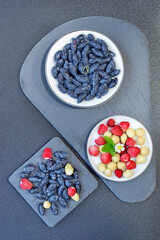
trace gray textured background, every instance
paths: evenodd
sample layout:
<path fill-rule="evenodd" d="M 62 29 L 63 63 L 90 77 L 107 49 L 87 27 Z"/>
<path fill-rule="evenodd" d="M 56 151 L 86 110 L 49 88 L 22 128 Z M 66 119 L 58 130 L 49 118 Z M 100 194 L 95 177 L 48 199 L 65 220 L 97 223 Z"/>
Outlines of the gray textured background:
<path fill-rule="evenodd" d="M 90 1 L 66 1 L 18 0 L 12 1 L 7 0 L 0 2 L 0 111 L 0 145 L 1 159 L 0 164 L 1 198 L 0 211 L 1 215 L 0 222 L 0 239 L 6 240 L 10 239 L 15 240 L 30 240 L 53 239 L 58 240 L 63 238 L 68 239 L 117 240 L 129 239 L 134 240 L 149 239 L 154 240 L 160 238 L 160 216 L 159 212 L 160 202 L 159 183 L 156 190 L 150 198 L 142 203 L 134 204 L 129 204 L 119 201 L 106 187 L 99 179 L 99 188 L 67 217 L 54 228 L 50 229 L 44 225 L 34 212 L 15 190 L 12 187 L 7 180 L 8 176 L 28 158 L 53 136 L 58 136 L 58 134 L 47 121 L 33 106 L 26 98 L 21 91 L 19 84 L 19 70 L 25 58 L 34 45 L 51 30 L 64 22 L 80 17 L 96 15 L 115 17 L 131 22 L 141 28 L 149 40 L 150 48 L 151 90 L 152 101 L 153 141 L 156 147 L 156 155 L 158 160 L 159 156 L 159 147 L 160 143 L 159 136 L 160 98 L 159 94 L 160 86 L 160 70 L 159 66 L 160 62 L 160 2 L 155 0 L 137 1 L 126 0 L 98 1 L 94 0 Z"/>

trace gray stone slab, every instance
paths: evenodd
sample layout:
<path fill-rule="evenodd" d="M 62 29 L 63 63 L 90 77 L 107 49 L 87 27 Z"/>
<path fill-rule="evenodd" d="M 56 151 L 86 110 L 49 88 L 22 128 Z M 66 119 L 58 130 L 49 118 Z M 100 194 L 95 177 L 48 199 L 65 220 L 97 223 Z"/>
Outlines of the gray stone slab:
<path fill-rule="evenodd" d="M 34 105 L 44 116 L 61 134 L 73 147 L 89 165 L 86 152 L 86 143 L 89 133 L 96 123 L 103 119 L 112 115 L 127 115 L 137 119 L 145 125 L 151 133 L 150 98 L 149 58 L 147 38 L 136 26 L 121 20 L 104 17 L 86 17 L 68 22 L 56 28 L 47 35 L 35 46 L 26 59 L 22 67 L 20 74 L 20 83 L 24 93 Z M 122 54 L 124 61 L 125 72 L 123 82 L 119 91 L 112 99 L 98 107 L 87 109 L 78 109 L 65 104 L 56 97 L 50 90 L 45 78 L 44 66 L 47 53 L 51 45 L 60 37 L 72 31 L 80 30 L 84 29 L 96 31 L 106 35 L 116 43 Z M 153 157 L 149 166 L 143 174 L 137 178 L 131 181 L 123 183 L 118 183 L 103 179 L 103 181 L 120 200 L 127 202 L 139 202 L 144 200 L 150 196 L 154 190 L 156 185 L 156 162 L 154 157 Z"/>
<path fill-rule="evenodd" d="M 56 137 L 52 139 L 46 144 L 28 160 L 13 173 L 9 178 L 10 183 L 14 186 L 14 187 L 28 203 L 33 209 L 49 227 L 53 227 L 55 225 L 60 221 L 76 207 L 90 194 L 97 188 L 98 184 L 98 182 L 81 162 L 72 152 L 63 142 L 60 138 Z M 66 208 L 58 208 L 59 213 L 55 217 L 50 209 L 46 210 L 45 215 L 41 216 L 38 211 L 38 204 L 44 201 L 38 199 L 31 194 L 28 193 L 28 191 L 21 190 L 19 186 L 20 180 L 18 176 L 20 172 L 22 172 L 23 167 L 29 164 L 31 164 L 38 165 L 36 164 L 40 161 L 46 162 L 41 158 L 43 150 L 47 147 L 48 147 L 52 149 L 52 151 L 61 151 L 59 150 L 65 151 L 69 153 L 68 161 L 78 170 L 79 174 L 79 181 L 80 179 L 82 189 L 80 194 L 80 198 L 79 202 L 76 202 L 72 200 L 68 203 L 68 207 Z"/>

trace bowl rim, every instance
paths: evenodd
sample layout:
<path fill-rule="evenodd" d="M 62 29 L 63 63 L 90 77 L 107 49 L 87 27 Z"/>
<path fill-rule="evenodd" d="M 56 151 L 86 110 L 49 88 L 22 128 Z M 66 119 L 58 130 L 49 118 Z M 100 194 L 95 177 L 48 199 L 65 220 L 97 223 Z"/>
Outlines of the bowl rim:
<path fill-rule="evenodd" d="M 80 108 L 91 108 L 99 106 L 102 104 L 106 103 L 108 101 L 117 93 L 120 88 L 124 78 L 124 61 L 121 52 L 115 43 L 106 35 L 96 31 L 83 29 L 84 30 L 79 30 L 68 32 L 70 33 L 65 34 L 56 40 L 50 47 L 48 51 L 47 56 L 45 62 L 45 76 L 48 84 L 51 90 L 55 95 L 56 97 L 66 104 L 67 104 L 73 107 Z M 60 97 L 52 87 L 48 78 L 47 73 L 47 64 L 49 57 L 50 52 L 53 46 L 60 40 L 67 35 L 71 34 L 72 33 L 80 32 L 84 32 L 86 31 L 90 31 L 92 33 L 97 33 L 102 35 L 107 38 L 112 42 L 119 52 L 121 58 L 122 64 L 122 78 L 120 83 L 117 89 L 109 98 L 102 102 L 98 104 L 96 104 L 89 106 L 85 106 L 74 104 L 65 100 L 64 98 Z M 55 80 L 57 80 L 56 78 Z"/>
<path fill-rule="evenodd" d="M 89 162 L 91 165 L 93 169 L 97 174 L 110 181 L 117 182 L 125 182 L 130 181 L 136 178 L 142 174 L 148 167 L 151 161 L 153 153 L 153 143 L 150 134 L 147 129 L 141 122 L 134 118 L 124 115 L 113 115 L 115 116 L 110 116 L 106 118 L 103 119 L 94 125 L 94 126 L 91 130 L 88 136 L 87 142 L 87 146 L 86 151 L 87 151 L 87 155 Z M 144 127 L 145 132 L 147 133 L 149 137 L 148 139 L 150 143 L 149 146 L 150 154 L 150 158 L 148 160 L 146 165 L 141 172 L 140 172 L 135 175 L 134 175 L 130 178 L 120 178 L 111 179 L 103 174 L 104 173 L 99 172 L 96 168 L 92 163 L 92 161 L 90 161 L 90 158 L 89 151 L 88 151 L 90 146 L 89 145 L 91 135 L 97 126 L 98 125 L 111 118 L 115 119 L 113 118 L 117 117 L 115 118 L 119 117 L 124 118 L 124 121 L 128 119 L 132 120 L 130 121 L 135 121 L 139 124 L 140 124 L 143 129 Z"/>

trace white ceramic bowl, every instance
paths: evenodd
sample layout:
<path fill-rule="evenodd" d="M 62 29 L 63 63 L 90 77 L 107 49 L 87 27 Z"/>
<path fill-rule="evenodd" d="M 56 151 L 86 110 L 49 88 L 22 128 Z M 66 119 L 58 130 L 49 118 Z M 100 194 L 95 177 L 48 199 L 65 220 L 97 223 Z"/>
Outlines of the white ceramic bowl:
<path fill-rule="evenodd" d="M 78 31 L 72 32 L 62 37 L 53 44 L 50 49 L 47 56 L 45 66 L 45 72 L 47 81 L 51 89 L 56 96 L 63 101 L 68 104 L 77 107 L 82 107 L 80 108 L 96 106 L 106 101 L 112 97 L 118 90 L 122 82 L 124 73 L 124 69 L 123 60 L 120 52 L 117 47 L 109 38 L 104 35 L 94 31 L 87 31 L 83 30 L 85 31 Z M 114 60 L 116 64 L 116 68 L 121 70 L 118 76 L 117 75 L 118 81 L 117 85 L 113 88 L 109 90 L 107 94 L 99 99 L 95 98 L 92 100 L 88 101 L 84 101 L 78 104 L 76 99 L 75 99 L 71 97 L 67 94 L 63 94 L 58 88 L 58 81 L 54 78 L 52 74 L 52 70 L 53 66 L 55 66 L 54 56 L 55 54 L 58 50 L 62 50 L 64 46 L 68 43 L 70 43 L 72 38 L 76 38 L 79 34 L 84 34 L 86 35 L 90 33 L 93 34 L 95 38 L 100 38 L 106 42 L 109 48 L 109 50 L 113 51 L 115 54 Z"/>
<path fill-rule="evenodd" d="M 143 173 L 148 166 L 151 160 L 152 156 L 153 148 L 152 141 L 150 135 L 148 131 L 140 122 L 133 118 L 126 116 L 116 115 L 118 116 L 112 116 L 103 120 L 97 124 L 96 125 L 92 130 L 88 138 L 87 145 L 87 153 L 89 161 L 95 172 L 96 172 L 103 177 L 109 180 L 120 182 L 128 181 L 133 179 L 137 177 Z M 145 129 L 145 133 L 144 137 L 146 138 L 146 141 L 144 145 L 148 147 L 150 151 L 148 156 L 146 156 L 146 162 L 142 164 L 137 164 L 136 168 L 132 170 L 133 174 L 131 178 L 124 178 L 123 176 L 120 178 L 116 177 L 115 173 L 113 172 L 111 177 L 107 177 L 104 173 L 99 172 L 97 168 L 97 164 L 101 162 L 100 157 L 100 153 L 98 157 L 95 157 L 89 154 L 89 147 L 93 145 L 95 145 L 95 139 L 99 136 L 98 131 L 99 125 L 102 124 L 107 124 L 107 121 L 111 118 L 113 118 L 116 122 L 116 124 L 118 124 L 122 121 L 127 121 L 130 123 L 130 127 L 134 129 L 141 128 Z M 135 160 L 137 158 L 131 158 L 131 160 Z M 143 146 L 135 145 L 139 147 L 139 148 Z M 136 138 L 137 137 L 133 138 L 136 139 Z"/>

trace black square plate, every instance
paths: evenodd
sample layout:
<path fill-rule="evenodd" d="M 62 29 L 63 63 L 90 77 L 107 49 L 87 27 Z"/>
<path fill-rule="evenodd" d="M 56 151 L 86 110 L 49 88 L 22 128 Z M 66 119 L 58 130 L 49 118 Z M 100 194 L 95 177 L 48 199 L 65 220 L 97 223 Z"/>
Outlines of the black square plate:
<path fill-rule="evenodd" d="M 60 138 L 56 137 L 52 139 L 37 152 L 28 160 L 21 166 L 15 171 L 13 173 L 9 178 L 10 183 L 14 186 L 14 187 L 28 203 L 33 209 L 49 227 L 53 227 L 76 207 L 90 194 L 96 189 L 98 185 L 97 181 L 87 169 L 72 152 L 63 142 Z M 29 164 L 33 164 L 36 165 L 40 161 L 46 161 L 42 159 L 42 153 L 45 147 L 51 148 L 53 152 L 54 151 L 58 151 L 60 150 L 68 152 L 69 156 L 68 159 L 71 164 L 78 170 L 79 174 L 79 181 L 80 179 L 82 189 L 80 194 L 80 198 L 79 202 L 74 202 L 76 201 L 70 200 L 70 201 L 67 208 L 59 208 L 59 212 L 57 216 L 54 216 L 51 210 L 50 209 L 46 210 L 45 215 L 41 216 L 38 211 L 38 204 L 43 201 L 36 198 L 36 197 L 31 194 L 28 193 L 28 191 L 21 190 L 20 185 L 19 187 L 20 180 L 18 176 L 20 172 L 22 172 L 23 167 Z"/>

